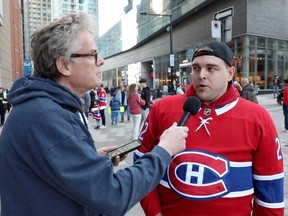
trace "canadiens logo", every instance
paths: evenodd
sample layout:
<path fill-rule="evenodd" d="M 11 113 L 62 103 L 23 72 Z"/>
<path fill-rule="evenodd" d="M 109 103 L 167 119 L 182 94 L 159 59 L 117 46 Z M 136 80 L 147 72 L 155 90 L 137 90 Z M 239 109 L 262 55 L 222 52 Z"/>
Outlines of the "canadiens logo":
<path fill-rule="evenodd" d="M 211 115 L 211 111 L 212 112 L 210 108 L 205 108 L 204 113 L 206 116 Z"/>
<path fill-rule="evenodd" d="M 213 155 L 207 152 L 189 150 L 178 154 L 174 157 L 172 162 L 168 168 L 167 172 L 168 176 L 168 181 L 170 186 L 174 191 L 180 195 L 190 199 L 211 199 L 221 197 L 229 192 L 224 179 L 222 178 L 229 173 L 229 161 L 225 158 L 221 156 L 217 155 Z"/>

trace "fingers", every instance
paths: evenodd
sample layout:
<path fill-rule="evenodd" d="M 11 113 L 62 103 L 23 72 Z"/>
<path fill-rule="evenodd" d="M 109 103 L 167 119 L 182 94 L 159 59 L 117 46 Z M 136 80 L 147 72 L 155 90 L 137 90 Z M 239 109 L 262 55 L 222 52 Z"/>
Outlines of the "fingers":
<path fill-rule="evenodd" d="M 104 147 L 99 148 L 97 151 L 98 154 L 106 154 L 111 151 L 117 148 L 117 147 L 115 144 L 114 146 Z"/>
<path fill-rule="evenodd" d="M 118 166 L 120 162 L 120 156 L 118 156 L 111 158 L 111 159 L 114 166 Z"/>

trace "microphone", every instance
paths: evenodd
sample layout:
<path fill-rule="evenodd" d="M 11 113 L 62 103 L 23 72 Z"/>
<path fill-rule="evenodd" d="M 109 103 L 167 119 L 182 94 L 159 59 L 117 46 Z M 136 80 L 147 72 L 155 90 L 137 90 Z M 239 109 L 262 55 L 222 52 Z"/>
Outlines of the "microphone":
<path fill-rule="evenodd" d="M 187 98 L 183 106 L 184 113 L 183 114 L 177 126 L 184 126 L 190 117 L 192 115 L 196 115 L 198 112 L 201 106 L 201 104 L 200 100 L 196 97 L 191 96 Z"/>

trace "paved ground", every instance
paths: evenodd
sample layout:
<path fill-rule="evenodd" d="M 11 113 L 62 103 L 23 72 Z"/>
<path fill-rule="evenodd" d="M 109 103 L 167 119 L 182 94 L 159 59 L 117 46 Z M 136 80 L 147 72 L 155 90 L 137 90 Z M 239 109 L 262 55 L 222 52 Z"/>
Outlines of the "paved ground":
<path fill-rule="evenodd" d="M 288 173 L 288 133 L 283 132 L 284 124 L 282 106 L 278 105 L 275 99 L 273 99 L 273 95 L 269 94 L 270 95 L 258 95 L 259 104 L 265 107 L 272 117 L 274 121 L 278 131 L 281 142 L 282 150 L 284 157 L 285 171 L 285 203 L 286 207 L 285 212 L 285 216 L 288 216 L 288 185 L 287 181 Z M 107 128 L 103 129 L 96 130 L 94 129 L 95 125 L 94 121 L 90 118 L 89 129 L 95 141 L 95 144 L 98 148 L 102 146 L 119 145 L 129 142 L 131 125 L 131 123 L 122 123 L 116 127 L 111 127 L 111 119 L 109 114 L 106 114 L 107 122 Z M 145 216 L 139 204 L 135 205 L 125 216 Z M 117 167 L 116 170 L 123 168 L 132 164 L 132 154 L 129 154 L 128 158 Z M 0 130 L 1 133 L 1 127 Z"/>

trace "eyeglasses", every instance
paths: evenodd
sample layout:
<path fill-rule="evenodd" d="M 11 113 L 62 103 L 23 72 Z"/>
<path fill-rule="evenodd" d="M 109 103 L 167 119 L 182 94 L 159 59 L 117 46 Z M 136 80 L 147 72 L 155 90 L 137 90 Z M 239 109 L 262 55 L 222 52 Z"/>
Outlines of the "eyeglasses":
<path fill-rule="evenodd" d="M 95 63 L 97 63 L 98 56 L 98 52 L 96 50 L 95 52 L 88 54 L 72 54 L 71 53 L 70 58 L 74 58 L 87 57 L 94 57 L 95 59 Z"/>

